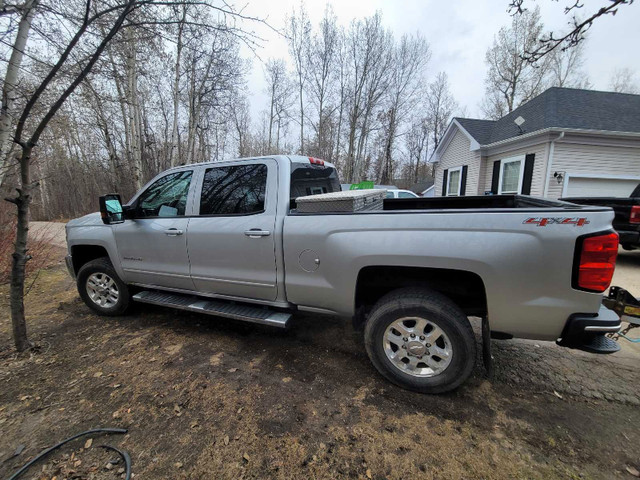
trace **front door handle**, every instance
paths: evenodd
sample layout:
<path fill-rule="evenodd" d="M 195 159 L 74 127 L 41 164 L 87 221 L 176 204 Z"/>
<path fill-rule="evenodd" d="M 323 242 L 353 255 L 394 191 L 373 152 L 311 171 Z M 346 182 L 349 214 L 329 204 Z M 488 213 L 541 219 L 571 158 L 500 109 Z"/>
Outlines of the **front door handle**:
<path fill-rule="evenodd" d="M 272 233 L 269 231 L 259 229 L 255 228 L 257 229 L 251 229 L 244 232 L 245 235 L 251 238 L 258 238 L 268 236 Z"/>
<path fill-rule="evenodd" d="M 168 236 L 178 236 L 183 234 L 184 233 L 183 230 L 175 228 L 171 228 L 164 231 L 164 233 Z"/>

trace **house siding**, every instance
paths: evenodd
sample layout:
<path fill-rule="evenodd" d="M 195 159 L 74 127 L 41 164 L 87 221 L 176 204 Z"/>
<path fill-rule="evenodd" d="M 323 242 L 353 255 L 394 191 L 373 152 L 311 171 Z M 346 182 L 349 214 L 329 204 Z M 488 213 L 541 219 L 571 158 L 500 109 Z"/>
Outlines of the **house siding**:
<path fill-rule="evenodd" d="M 491 155 L 483 159 L 483 164 L 481 169 L 484 173 L 482 187 L 480 190 L 482 195 L 486 191 L 490 191 L 491 187 L 493 170 L 493 162 L 495 161 L 518 156 L 524 156 L 528 154 L 535 154 L 534 166 L 532 179 L 531 192 L 532 196 L 543 196 L 544 177 L 546 173 L 548 150 L 548 142 L 545 142 L 527 147 L 510 150 L 499 154 Z"/>
<path fill-rule="evenodd" d="M 563 172 L 566 181 L 566 174 L 570 175 L 583 174 L 587 175 L 620 176 L 636 177 L 640 176 L 640 140 L 636 146 L 612 146 L 588 144 L 572 143 L 558 141 L 555 146 L 549 180 L 548 197 L 556 199 L 562 196 L 563 184 L 558 184 L 553 176 L 553 172 Z"/>
<path fill-rule="evenodd" d="M 454 136 L 446 147 L 444 152 L 441 157 L 436 171 L 435 182 L 435 196 L 442 196 L 443 171 L 448 169 L 468 165 L 466 189 L 466 195 L 477 195 L 480 166 L 480 157 L 478 152 L 470 151 L 470 141 L 466 135 L 458 129 Z"/>

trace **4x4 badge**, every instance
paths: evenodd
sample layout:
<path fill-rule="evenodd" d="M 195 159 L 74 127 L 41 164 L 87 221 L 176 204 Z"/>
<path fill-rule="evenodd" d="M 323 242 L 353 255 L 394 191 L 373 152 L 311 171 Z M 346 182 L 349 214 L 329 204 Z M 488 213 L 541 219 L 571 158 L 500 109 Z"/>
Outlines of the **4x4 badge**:
<path fill-rule="evenodd" d="M 552 224 L 567 225 L 573 225 L 577 227 L 581 227 L 585 225 L 591 223 L 586 218 L 570 217 L 532 217 L 523 221 L 523 224 L 533 224 L 542 227 Z"/>

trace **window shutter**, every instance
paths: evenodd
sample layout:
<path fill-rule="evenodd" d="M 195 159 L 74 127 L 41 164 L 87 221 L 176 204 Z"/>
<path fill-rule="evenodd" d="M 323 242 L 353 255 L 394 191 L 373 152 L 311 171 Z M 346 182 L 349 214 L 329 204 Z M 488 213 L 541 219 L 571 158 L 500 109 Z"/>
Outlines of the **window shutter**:
<path fill-rule="evenodd" d="M 533 173 L 535 154 L 527 154 L 525 158 L 525 162 L 523 178 L 522 189 L 521 193 L 524 195 L 530 195 L 531 191 Z"/>
<path fill-rule="evenodd" d="M 502 161 L 498 160 L 493 162 L 493 170 L 491 186 L 491 191 L 493 195 L 498 194 L 499 188 L 499 182 L 501 162 Z"/>
<path fill-rule="evenodd" d="M 467 167 L 466 165 L 462 167 L 461 178 L 461 182 L 459 195 L 461 196 L 465 196 L 466 190 L 467 177 L 468 165 Z"/>
<path fill-rule="evenodd" d="M 447 194 L 447 185 L 448 173 L 448 169 L 445 169 L 443 172 L 443 179 L 442 192 L 442 196 L 446 196 Z"/>

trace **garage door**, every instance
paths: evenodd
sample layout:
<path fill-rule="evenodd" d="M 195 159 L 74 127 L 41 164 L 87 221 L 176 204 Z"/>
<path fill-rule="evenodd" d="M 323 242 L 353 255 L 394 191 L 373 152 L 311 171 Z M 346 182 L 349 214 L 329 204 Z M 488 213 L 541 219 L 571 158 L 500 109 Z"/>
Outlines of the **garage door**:
<path fill-rule="evenodd" d="M 631 180 L 627 179 L 605 179 L 591 178 L 569 177 L 568 183 L 564 197 L 628 197 L 634 189 L 640 182 L 638 179 Z"/>

